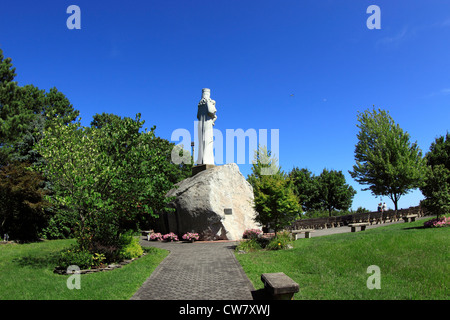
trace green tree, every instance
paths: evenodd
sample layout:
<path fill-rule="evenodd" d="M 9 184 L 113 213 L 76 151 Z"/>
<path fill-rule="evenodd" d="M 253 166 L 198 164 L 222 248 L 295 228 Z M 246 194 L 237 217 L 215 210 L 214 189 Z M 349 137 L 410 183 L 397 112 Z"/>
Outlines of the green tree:
<path fill-rule="evenodd" d="M 37 172 L 32 171 L 27 163 L 14 162 L 0 167 L 0 235 L 7 233 L 13 240 L 37 240 L 40 230 L 44 227 L 48 218 L 44 209 L 50 204 L 44 199 L 46 193 L 42 187 L 45 179 Z"/>
<path fill-rule="evenodd" d="M 270 150 L 268 150 L 266 146 L 259 146 L 257 150 L 254 151 L 254 159 L 252 162 L 252 173 L 248 175 L 247 180 L 254 188 L 256 184 L 263 176 L 268 175 L 281 174 L 281 170 L 278 165 L 278 161 L 272 154 Z"/>
<path fill-rule="evenodd" d="M 330 217 L 333 211 L 338 210 L 346 211 L 349 210 L 352 204 L 353 198 L 356 192 L 351 186 L 347 184 L 344 174 L 340 171 L 330 170 L 324 169 L 321 174 L 317 178 L 319 189 L 317 203 L 319 203 L 321 208 L 328 211 Z"/>
<path fill-rule="evenodd" d="M 442 214 L 446 214 L 450 213 L 450 135 L 448 132 L 445 137 L 443 136 L 437 137 L 430 147 L 430 151 L 425 156 L 428 167 L 425 183 L 421 188 L 421 191 L 425 198 L 422 203 L 426 208 L 438 216 Z"/>
<path fill-rule="evenodd" d="M 23 129 L 23 125 L 30 121 L 32 115 L 28 112 L 24 112 L 27 110 L 22 110 L 18 102 L 19 98 L 19 88 L 17 84 L 14 80 L 17 74 L 15 73 L 16 69 L 13 67 L 11 58 L 5 58 L 1 49 L 0 50 L 0 145 L 2 153 L 6 154 L 6 148 L 5 144 L 14 136 Z"/>
<path fill-rule="evenodd" d="M 266 147 L 260 147 L 255 153 L 252 169 L 252 174 L 248 176 L 248 180 L 253 187 L 254 195 L 254 206 L 256 213 L 255 221 L 268 228 L 273 228 L 275 233 L 298 218 L 301 208 L 294 193 L 292 183 L 288 177 L 280 169 L 276 164 L 277 160 L 273 157 Z"/>
<path fill-rule="evenodd" d="M 32 151 L 33 146 L 41 136 L 44 128 L 50 127 L 56 118 L 62 120 L 66 124 L 75 120 L 79 113 L 64 95 L 55 88 L 51 88 L 48 93 L 32 85 L 27 85 L 20 87 L 14 80 L 16 74 L 12 64 L 11 58 L 5 58 L 0 48 L 0 151 L 2 163 L 6 163 L 9 161 L 24 161 L 34 163 L 34 161 L 39 161 L 39 156 Z"/>
<path fill-rule="evenodd" d="M 428 166 L 443 165 L 446 169 L 450 170 L 450 133 L 447 132 L 446 136 L 441 136 L 435 139 L 435 141 L 431 144 L 429 152 L 425 156 L 426 162 Z"/>
<path fill-rule="evenodd" d="M 73 107 L 65 96 L 54 87 L 47 92 L 32 85 L 19 86 L 14 80 L 16 76 L 16 70 L 13 66 L 11 58 L 5 58 L 0 48 L 0 167 L 4 166 L 12 168 L 16 168 L 20 162 L 27 166 L 32 166 L 42 164 L 43 160 L 41 156 L 34 147 L 41 138 L 45 129 L 52 126 L 56 119 L 67 124 L 75 119 L 79 113 Z M 40 184 L 41 192 L 47 194 L 51 193 L 51 184 L 46 179 Z M 24 212 L 17 212 L 17 215 L 28 215 L 30 211 L 20 203 L 13 204 L 9 200 L 9 205 L 15 208 L 22 208 Z M 52 218 L 55 213 L 55 208 L 45 207 L 43 216 Z M 20 190 L 25 186 L 30 186 L 30 193 L 35 192 L 32 184 L 21 184 L 14 187 Z M 19 196 L 10 199 L 21 201 Z M 9 181 L 19 183 L 18 179 Z M 27 172 L 27 177 L 31 174 Z"/>
<path fill-rule="evenodd" d="M 363 113 L 358 113 L 358 119 L 359 123 L 357 126 L 360 130 L 357 136 L 358 140 L 355 150 L 355 157 L 356 163 L 353 167 L 353 171 L 349 171 L 352 177 L 361 184 L 370 186 L 364 190 L 370 190 L 375 196 L 388 196 L 393 202 L 395 206 L 395 210 L 398 210 L 398 202 L 400 198 L 411 190 L 419 187 L 422 185 L 425 173 L 425 166 L 421 151 L 416 142 L 411 144 L 409 134 L 401 129 L 399 125 L 395 123 L 389 113 L 383 110 L 377 110 L 373 109 L 373 111 L 367 110 Z"/>
<path fill-rule="evenodd" d="M 160 156 L 166 159 L 168 165 L 161 168 L 161 170 L 166 170 L 162 173 L 173 183 L 176 183 L 191 176 L 192 172 L 192 164 L 176 164 L 171 161 L 171 151 L 177 146 L 165 139 L 156 136 L 152 139 L 148 140 L 149 145 L 148 146 L 156 152 L 157 156 Z M 103 114 L 95 114 L 91 123 L 91 127 L 94 127 L 100 129 L 108 125 L 116 126 L 126 120 L 115 114 L 101 113 Z M 133 137 L 137 132 L 129 132 L 128 137 L 125 138 L 124 145 L 127 144 L 127 140 Z M 189 153 L 189 151 L 183 149 L 182 152 L 186 152 Z M 155 127 L 150 129 L 154 132 Z"/>
<path fill-rule="evenodd" d="M 317 200 L 319 197 L 319 187 L 317 179 L 312 172 L 305 168 L 299 169 L 298 167 L 294 167 L 290 173 L 289 171 L 289 177 L 293 184 L 293 189 L 295 193 L 304 212 L 320 209 L 320 204 Z"/>
<path fill-rule="evenodd" d="M 151 131 L 138 132 L 143 124 L 138 113 L 135 119 L 125 118 L 112 124 L 108 123 L 99 128 L 93 127 L 82 127 L 79 122 L 66 125 L 61 122 L 53 127 L 47 129 L 37 148 L 45 159 L 42 169 L 45 174 L 53 182 L 55 195 L 51 200 L 55 206 L 63 206 L 72 216 L 78 242 L 81 248 L 91 250 L 96 247 L 117 245 L 120 233 L 131 227 L 137 228 L 136 223 L 146 216 L 156 217 L 158 213 L 166 209 L 166 204 L 171 200 L 164 196 L 173 185 L 162 172 L 169 162 L 154 149 L 149 147 L 155 136 L 153 127 Z"/>
<path fill-rule="evenodd" d="M 301 208 L 295 195 L 290 181 L 282 175 L 278 174 L 279 175 L 264 175 L 256 184 L 254 191 L 254 207 L 257 213 L 255 221 L 265 226 L 273 228 L 276 234 L 281 229 L 291 223 L 298 218 Z"/>

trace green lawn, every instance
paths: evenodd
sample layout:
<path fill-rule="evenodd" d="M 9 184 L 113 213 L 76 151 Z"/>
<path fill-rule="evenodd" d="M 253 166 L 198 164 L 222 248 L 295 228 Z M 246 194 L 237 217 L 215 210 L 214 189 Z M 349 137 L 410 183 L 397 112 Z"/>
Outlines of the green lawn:
<path fill-rule="evenodd" d="M 145 256 L 119 269 L 85 275 L 81 275 L 81 289 L 75 289 L 71 290 L 67 288 L 68 275 L 60 275 L 53 273 L 54 268 L 57 263 L 57 253 L 75 242 L 71 240 L 54 240 L 36 243 L 24 244 L 14 244 L 0 245 L 0 300 L 19 300 L 23 299 L 32 300 L 100 300 L 129 299 L 139 288 L 169 252 L 156 248 Z"/>
<path fill-rule="evenodd" d="M 261 273 L 283 272 L 299 284 L 300 292 L 295 295 L 294 299 L 344 299 L 349 300 L 362 299 L 366 300 L 375 299 L 379 300 L 384 299 L 394 300 L 403 299 L 450 299 L 450 259 L 449 250 L 450 228 L 430 229 L 419 228 L 425 221 L 421 220 L 412 223 L 398 224 L 367 230 L 362 232 L 338 234 L 307 239 L 300 239 L 294 242 L 294 249 L 274 251 L 259 251 L 235 255 L 256 289 L 262 289 L 263 285 L 260 279 Z M 366 283 L 372 273 L 367 273 L 367 268 L 372 265 L 376 265 L 380 268 L 381 278 L 381 289 L 368 289 Z"/>

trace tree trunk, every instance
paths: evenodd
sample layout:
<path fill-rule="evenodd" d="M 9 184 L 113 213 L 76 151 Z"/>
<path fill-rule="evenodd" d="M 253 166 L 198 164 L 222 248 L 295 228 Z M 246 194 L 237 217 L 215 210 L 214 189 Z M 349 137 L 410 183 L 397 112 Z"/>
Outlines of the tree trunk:
<path fill-rule="evenodd" d="M 398 208 L 398 204 L 399 196 L 398 198 L 397 194 L 394 193 L 390 195 L 389 194 L 389 198 L 393 201 L 395 207 L 395 211 L 397 214 Z"/>

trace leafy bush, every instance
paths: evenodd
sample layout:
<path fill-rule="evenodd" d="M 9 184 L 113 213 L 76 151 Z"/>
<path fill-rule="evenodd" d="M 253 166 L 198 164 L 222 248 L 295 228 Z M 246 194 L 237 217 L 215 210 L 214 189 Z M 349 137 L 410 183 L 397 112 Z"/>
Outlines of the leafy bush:
<path fill-rule="evenodd" d="M 123 259 L 131 259 L 136 258 L 142 255 L 143 254 L 143 250 L 139 243 L 139 239 L 133 236 L 133 233 L 130 231 L 123 234 L 120 237 L 119 243 L 120 243 L 119 257 Z"/>
<path fill-rule="evenodd" d="M 42 229 L 39 235 L 42 238 L 50 240 L 55 239 L 66 239 L 72 237 L 71 225 L 66 216 L 65 212 L 62 210 L 50 218 L 46 227 Z"/>
<path fill-rule="evenodd" d="M 240 242 L 238 246 L 236 247 L 236 251 L 242 250 L 248 252 L 262 249 L 273 250 L 288 249 L 292 241 L 290 233 L 287 231 L 283 232 L 279 232 L 275 237 L 269 238 L 265 236 L 255 237 Z"/>
<path fill-rule="evenodd" d="M 254 239 L 245 240 L 240 242 L 238 246 L 237 246 L 235 250 L 237 251 L 241 251 L 249 252 L 259 250 L 263 248 L 261 246 L 257 239 L 253 238 Z"/>
<path fill-rule="evenodd" d="M 271 239 L 266 248 L 270 250 L 274 250 L 287 249 L 291 243 L 292 241 L 290 233 L 286 231 L 287 232 L 280 232 L 272 239 Z"/>
<path fill-rule="evenodd" d="M 140 257 L 143 253 L 144 252 L 142 248 L 139 244 L 139 240 L 138 239 L 134 239 L 134 241 L 130 244 L 122 248 L 121 249 L 119 255 L 124 259 L 131 259 L 135 258 Z"/>
<path fill-rule="evenodd" d="M 74 246 L 62 251 L 60 254 L 59 263 L 59 267 L 66 270 L 69 266 L 74 265 L 78 266 L 81 269 L 90 269 L 94 264 L 94 256 L 90 252 L 85 250 L 81 250 L 78 246 Z"/>
<path fill-rule="evenodd" d="M 95 253 L 93 256 L 93 266 L 101 266 L 106 259 L 106 256 L 104 254 L 100 253 Z"/>

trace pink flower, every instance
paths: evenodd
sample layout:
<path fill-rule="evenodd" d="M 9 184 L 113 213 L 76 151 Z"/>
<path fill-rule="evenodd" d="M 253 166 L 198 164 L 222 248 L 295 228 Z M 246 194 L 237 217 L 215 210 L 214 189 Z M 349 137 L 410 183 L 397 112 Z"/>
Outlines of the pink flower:
<path fill-rule="evenodd" d="M 439 218 L 435 218 L 425 222 L 424 225 L 426 227 L 441 227 L 450 226 L 450 217 L 444 217 L 446 216 Z"/>

